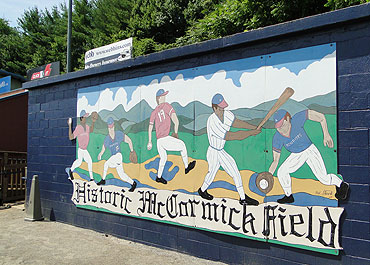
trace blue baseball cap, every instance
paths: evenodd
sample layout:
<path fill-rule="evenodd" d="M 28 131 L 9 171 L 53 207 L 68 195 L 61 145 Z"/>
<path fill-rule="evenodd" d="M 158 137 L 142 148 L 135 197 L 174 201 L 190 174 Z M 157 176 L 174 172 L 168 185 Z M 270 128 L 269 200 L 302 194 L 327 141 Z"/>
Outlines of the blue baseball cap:
<path fill-rule="evenodd" d="M 108 127 L 111 128 L 114 126 L 114 121 L 112 117 L 109 117 L 107 121 Z"/>
<path fill-rule="evenodd" d="M 220 94 L 218 93 L 214 95 L 212 99 L 212 104 L 215 104 L 222 108 L 226 108 L 228 105 L 226 101 L 225 101 L 223 96 Z"/>
<path fill-rule="evenodd" d="M 80 117 L 88 117 L 89 115 L 90 114 L 85 112 L 87 111 L 83 110 L 80 112 Z"/>
<path fill-rule="evenodd" d="M 156 94 L 156 97 L 164 96 L 168 94 L 169 92 L 170 91 L 166 91 L 163 89 L 159 89 Z"/>
<path fill-rule="evenodd" d="M 280 110 L 276 111 L 273 117 L 275 124 L 275 128 L 280 128 L 282 126 L 283 122 L 283 120 L 285 116 L 287 113 L 287 111 L 283 109 L 278 109 Z"/>

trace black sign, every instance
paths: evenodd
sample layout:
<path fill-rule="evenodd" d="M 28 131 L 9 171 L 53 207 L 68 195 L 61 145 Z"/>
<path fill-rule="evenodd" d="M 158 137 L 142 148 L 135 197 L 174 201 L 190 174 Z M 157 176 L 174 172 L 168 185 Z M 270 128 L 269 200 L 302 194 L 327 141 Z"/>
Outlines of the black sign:
<path fill-rule="evenodd" d="M 59 75 L 60 73 L 60 62 L 58 61 L 59 62 L 55 62 L 44 65 L 27 71 L 27 79 L 29 80 L 33 80 L 40 79 L 52 76 Z"/>

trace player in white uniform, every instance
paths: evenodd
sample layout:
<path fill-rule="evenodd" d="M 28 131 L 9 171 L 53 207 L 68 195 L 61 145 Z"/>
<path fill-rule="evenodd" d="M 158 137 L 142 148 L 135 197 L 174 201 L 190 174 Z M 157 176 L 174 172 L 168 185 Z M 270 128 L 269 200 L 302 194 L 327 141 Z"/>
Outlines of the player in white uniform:
<path fill-rule="evenodd" d="M 233 178 L 238 193 L 240 197 L 240 204 L 259 205 L 258 201 L 245 194 L 242 181 L 241 176 L 236 163 L 232 156 L 231 156 L 223 149 L 226 141 L 229 140 L 243 140 L 250 136 L 254 136 L 260 133 L 260 130 L 256 130 L 256 126 L 240 120 L 236 118 L 232 112 L 225 109 L 228 105 L 221 94 L 216 94 L 212 99 L 212 108 L 214 112 L 208 119 L 207 124 L 207 131 L 209 143 L 210 145 L 207 151 L 208 171 L 203 184 L 198 190 L 199 195 L 203 198 L 208 200 L 212 200 L 213 196 L 207 192 L 207 189 L 213 181 L 220 166 Z M 234 132 L 230 132 L 230 127 L 249 129 L 249 131 L 242 130 Z"/>
<path fill-rule="evenodd" d="M 195 167 L 196 161 L 188 163 L 188 159 L 187 150 L 185 144 L 182 140 L 178 139 L 178 132 L 179 122 L 175 111 L 170 104 L 165 101 L 165 97 L 169 92 L 162 89 L 159 89 L 156 94 L 156 100 L 158 105 L 152 113 L 151 113 L 149 126 L 148 129 L 148 140 L 147 149 L 150 150 L 152 149 L 152 131 L 155 123 L 156 134 L 157 140 L 157 148 L 160 158 L 158 172 L 156 179 L 157 182 L 161 183 L 166 184 L 167 182 L 162 176 L 165 164 L 167 160 L 167 151 L 180 151 L 184 165 L 185 169 L 185 175 L 189 172 Z M 174 132 L 171 137 L 169 134 L 171 125 L 171 120 L 174 124 Z"/>
<path fill-rule="evenodd" d="M 322 128 L 324 138 L 323 140 L 324 146 L 331 148 L 335 147 L 333 141 L 329 133 L 326 120 L 325 115 L 313 110 L 306 110 L 299 112 L 292 117 L 286 110 L 280 109 L 274 115 L 275 127 L 277 130 L 273 138 L 273 161 L 270 166 L 269 171 L 273 175 L 279 163 L 281 150 L 283 146 L 291 153 L 287 159 L 281 164 L 278 170 L 277 175 L 285 194 L 283 198 L 276 200 L 280 203 L 290 203 L 294 202 L 294 198 L 292 194 L 291 181 L 290 174 L 295 172 L 306 162 L 318 180 L 325 185 L 335 185 L 337 191 L 335 195 L 336 199 L 345 199 L 347 196 L 349 184 L 343 181 L 336 174 L 328 174 L 326 170 L 325 164 L 319 151 L 316 146 L 312 143 L 304 129 L 304 124 L 306 120 L 316 121 L 320 123 Z"/>

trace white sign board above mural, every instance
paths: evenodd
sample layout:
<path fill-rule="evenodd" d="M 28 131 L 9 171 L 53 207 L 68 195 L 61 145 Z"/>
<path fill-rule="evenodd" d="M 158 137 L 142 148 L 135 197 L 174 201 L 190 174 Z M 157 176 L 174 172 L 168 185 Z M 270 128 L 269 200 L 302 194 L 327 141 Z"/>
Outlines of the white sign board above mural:
<path fill-rule="evenodd" d="M 85 69 L 96 67 L 125 60 L 132 58 L 132 37 L 124 40 L 104 46 L 90 50 L 85 53 Z"/>

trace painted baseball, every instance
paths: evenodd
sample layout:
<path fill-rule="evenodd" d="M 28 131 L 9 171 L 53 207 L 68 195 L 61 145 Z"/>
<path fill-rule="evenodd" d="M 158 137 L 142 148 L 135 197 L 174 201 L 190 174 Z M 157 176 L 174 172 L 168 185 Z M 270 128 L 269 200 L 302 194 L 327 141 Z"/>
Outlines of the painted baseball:
<path fill-rule="evenodd" d="M 266 189 L 269 185 L 267 180 L 266 179 L 262 179 L 261 181 L 260 179 L 259 185 L 261 188 L 262 189 Z"/>

